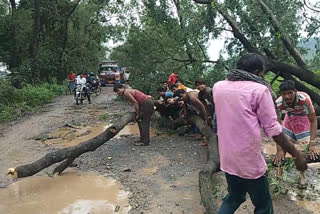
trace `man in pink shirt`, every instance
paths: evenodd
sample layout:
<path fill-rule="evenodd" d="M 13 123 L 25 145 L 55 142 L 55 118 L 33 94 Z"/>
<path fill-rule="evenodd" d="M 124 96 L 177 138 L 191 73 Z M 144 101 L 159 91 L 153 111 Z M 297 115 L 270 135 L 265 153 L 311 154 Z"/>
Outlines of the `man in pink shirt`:
<path fill-rule="evenodd" d="M 265 175 L 267 169 L 265 160 L 262 155 L 262 141 L 260 131 L 260 127 L 262 127 L 266 135 L 273 138 L 278 145 L 295 157 L 295 163 L 298 170 L 305 171 L 307 167 L 306 161 L 302 154 L 298 152 L 285 136 L 282 132 L 281 126 L 277 121 L 277 117 L 274 103 L 272 99 L 270 87 L 261 77 L 264 71 L 263 61 L 259 55 L 255 54 L 247 54 L 241 58 L 237 63 L 237 69 L 230 71 L 227 80 L 221 81 L 215 84 L 213 88 L 213 96 L 215 105 L 218 128 L 220 163 L 221 170 L 225 172 L 228 185 L 228 195 L 219 210 L 218 214 L 229 214 L 234 213 L 239 206 L 246 200 L 246 193 L 249 193 L 251 199 L 255 207 L 255 214 L 273 214 L 273 208 L 269 189 L 268 179 Z"/>

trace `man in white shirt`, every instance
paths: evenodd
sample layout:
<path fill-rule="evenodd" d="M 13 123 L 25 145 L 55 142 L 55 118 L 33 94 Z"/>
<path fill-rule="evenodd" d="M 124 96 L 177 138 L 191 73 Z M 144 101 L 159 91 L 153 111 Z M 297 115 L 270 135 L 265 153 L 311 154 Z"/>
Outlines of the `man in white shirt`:
<path fill-rule="evenodd" d="M 89 95 L 88 90 L 86 86 L 86 78 L 83 77 L 83 74 L 79 74 L 81 75 L 78 75 L 76 79 L 76 83 L 77 85 L 81 85 L 82 86 L 86 96 L 87 96 L 89 104 L 91 104 L 90 93 Z"/>

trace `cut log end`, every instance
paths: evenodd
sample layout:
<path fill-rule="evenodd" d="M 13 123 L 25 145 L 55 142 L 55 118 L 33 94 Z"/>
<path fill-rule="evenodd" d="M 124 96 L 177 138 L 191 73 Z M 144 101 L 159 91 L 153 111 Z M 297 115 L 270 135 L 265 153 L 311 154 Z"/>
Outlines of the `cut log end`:
<path fill-rule="evenodd" d="M 12 176 L 11 177 L 16 179 L 17 177 L 18 179 L 18 174 L 15 169 L 16 168 L 9 168 L 7 174 L 8 175 Z"/>

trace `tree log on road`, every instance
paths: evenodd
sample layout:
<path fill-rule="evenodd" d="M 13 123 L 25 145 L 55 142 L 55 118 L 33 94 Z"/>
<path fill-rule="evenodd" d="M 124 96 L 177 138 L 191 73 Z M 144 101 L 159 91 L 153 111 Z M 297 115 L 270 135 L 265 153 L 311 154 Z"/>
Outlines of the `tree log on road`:
<path fill-rule="evenodd" d="M 101 134 L 87 141 L 81 143 L 75 146 L 61 149 L 57 151 L 49 153 L 40 159 L 30 164 L 20 166 L 13 168 L 8 169 L 8 174 L 12 175 L 15 178 L 20 178 L 24 177 L 31 176 L 48 167 L 56 163 L 64 161 L 54 169 L 53 174 L 57 173 L 59 174 L 63 172 L 73 161 L 75 159 L 84 153 L 96 150 L 96 149 L 102 145 L 107 141 L 112 138 L 122 129 L 130 122 L 134 120 L 136 114 L 133 112 L 128 112 L 121 117 L 116 123 L 108 128 Z"/>
<path fill-rule="evenodd" d="M 172 128 L 175 129 L 179 127 L 188 124 L 196 125 L 199 129 L 201 134 L 207 138 L 208 142 L 207 158 L 207 162 L 204 168 L 200 170 L 199 175 L 199 186 L 201 198 L 202 203 L 206 209 L 206 213 L 211 214 L 217 212 L 217 208 L 216 201 L 214 197 L 215 185 L 219 181 L 213 173 L 220 171 L 220 164 L 218 146 L 218 141 L 217 136 L 201 117 L 197 115 L 188 115 L 186 119 L 182 118 L 173 121 Z"/>
<path fill-rule="evenodd" d="M 216 135 L 203 119 L 199 116 L 195 114 L 188 114 L 186 118 L 180 118 L 176 120 L 174 120 L 171 127 L 172 129 L 176 129 L 181 126 L 183 126 L 189 124 L 196 126 L 199 128 L 201 134 L 207 139 L 208 143 L 207 159 L 207 163 L 205 167 L 201 171 L 211 174 L 219 170 L 220 161 L 219 157 L 218 146 L 217 136 Z"/>

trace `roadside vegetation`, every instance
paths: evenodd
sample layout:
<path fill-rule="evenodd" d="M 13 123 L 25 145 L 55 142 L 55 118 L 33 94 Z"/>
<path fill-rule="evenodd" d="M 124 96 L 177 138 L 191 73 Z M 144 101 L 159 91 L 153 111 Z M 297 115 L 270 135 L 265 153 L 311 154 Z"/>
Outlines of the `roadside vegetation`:
<path fill-rule="evenodd" d="M 0 123 L 16 119 L 20 116 L 25 114 L 33 110 L 40 109 L 43 105 L 52 101 L 55 97 L 64 93 L 65 89 L 63 85 L 45 83 L 36 85 L 29 84 L 22 88 L 23 89 L 18 89 L 12 86 L 9 81 L 5 80 L 0 80 Z"/>

